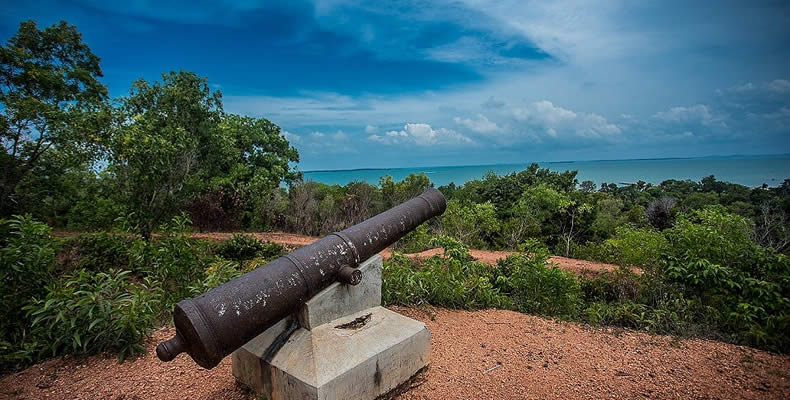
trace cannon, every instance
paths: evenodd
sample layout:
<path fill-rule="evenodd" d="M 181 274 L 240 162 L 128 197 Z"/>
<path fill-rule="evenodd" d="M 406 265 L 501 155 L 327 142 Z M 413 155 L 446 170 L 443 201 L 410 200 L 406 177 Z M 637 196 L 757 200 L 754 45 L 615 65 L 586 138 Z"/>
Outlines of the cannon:
<path fill-rule="evenodd" d="M 344 230 L 327 235 L 317 241 L 232 280 L 197 297 L 180 301 L 175 307 L 173 316 L 176 333 L 174 337 L 157 345 L 156 354 L 161 361 L 170 361 L 183 352 L 187 352 L 197 364 L 207 369 L 215 367 L 225 357 L 282 319 L 298 310 L 300 306 L 320 291 L 336 281 L 354 285 L 361 281 L 360 263 L 383 250 L 429 219 L 442 214 L 447 206 L 444 196 L 435 188 L 428 188 L 421 195 Z"/>

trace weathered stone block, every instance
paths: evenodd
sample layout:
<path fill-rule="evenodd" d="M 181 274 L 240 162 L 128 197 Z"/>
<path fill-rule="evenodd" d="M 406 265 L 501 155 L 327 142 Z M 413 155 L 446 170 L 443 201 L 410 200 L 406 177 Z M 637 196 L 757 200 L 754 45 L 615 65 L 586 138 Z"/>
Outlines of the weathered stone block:
<path fill-rule="evenodd" d="M 280 347 L 287 339 L 298 327 L 296 319 L 290 316 L 285 318 L 247 343 L 241 348 L 232 353 L 232 372 L 235 378 L 258 393 L 271 393 L 268 361 Z"/>
<path fill-rule="evenodd" d="M 270 361 L 272 384 L 271 399 L 307 398 L 314 399 L 373 399 L 392 390 L 428 364 L 430 359 L 430 334 L 424 324 L 401 315 L 382 307 L 374 307 L 320 326 L 310 331 L 303 329 L 297 330 L 279 352 Z"/>
<path fill-rule="evenodd" d="M 331 321 L 368 308 L 377 306 L 381 304 L 381 278 L 383 264 L 381 256 L 377 254 L 361 264 L 359 268 L 362 273 L 362 281 L 357 285 L 349 285 L 336 282 L 317 294 L 307 301 L 297 315 L 301 327 L 309 330 Z"/>

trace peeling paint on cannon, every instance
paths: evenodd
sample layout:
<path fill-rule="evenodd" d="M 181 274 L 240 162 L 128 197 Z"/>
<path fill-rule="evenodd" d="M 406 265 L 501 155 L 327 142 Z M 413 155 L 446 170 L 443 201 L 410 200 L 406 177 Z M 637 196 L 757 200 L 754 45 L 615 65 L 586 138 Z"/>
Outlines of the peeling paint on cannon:
<path fill-rule="evenodd" d="M 404 203 L 340 232 L 336 232 L 194 298 L 180 301 L 174 308 L 175 337 L 159 344 L 155 350 L 161 361 L 169 361 L 182 352 L 187 352 L 197 364 L 208 369 L 215 367 L 222 359 L 283 318 L 295 312 L 309 299 L 335 281 L 351 284 L 359 283 L 361 275 L 357 269 L 361 262 L 380 252 L 430 218 L 441 215 L 447 206 L 444 196 L 436 189 L 428 188 L 424 193 Z"/>

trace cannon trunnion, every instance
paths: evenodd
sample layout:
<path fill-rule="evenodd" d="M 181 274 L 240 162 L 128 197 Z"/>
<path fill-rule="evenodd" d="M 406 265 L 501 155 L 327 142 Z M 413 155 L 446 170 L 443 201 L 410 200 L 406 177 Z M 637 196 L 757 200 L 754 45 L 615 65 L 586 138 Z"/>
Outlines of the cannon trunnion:
<path fill-rule="evenodd" d="M 183 300 L 176 305 L 174 311 L 175 337 L 159 344 L 156 349 L 157 355 L 162 361 L 169 361 L 182 352 L 187 352 L 198 365 L 209 369 L 214 367 L 225 357 L 268 328 L 295 311 L 317 293 L 336 281 L 351 284 L 358 284 L 362 276 L 358 268 L 360 263 L 383 250 L 429 219 L 442 214 L 447 206 L 444 196 L 436 189 L 428 188 L 423 194 L 340 232 L 336 232 L 192 299 Z"/>

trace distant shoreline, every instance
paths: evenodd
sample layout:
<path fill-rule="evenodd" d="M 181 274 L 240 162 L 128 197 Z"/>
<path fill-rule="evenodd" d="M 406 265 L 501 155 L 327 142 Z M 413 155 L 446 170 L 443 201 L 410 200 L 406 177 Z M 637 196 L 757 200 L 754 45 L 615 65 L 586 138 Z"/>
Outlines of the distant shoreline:
<path fill-rule="evenodd" d="M 593 162 L 615 162 L 638 161 L 657 161 L 682 160 L 730 159 L 751 158 L 762 158 L 785 157 L 790 156 L 790 153 L 781 153 L 777 154 L 739 155 L 715 155 L 695 157 L 671 157 L 649 158 L 606 159 L 580 160 L 554 161 L 531 161 L 516 163 L 481 164 L 459 165 L 415 166 L 417 167 L 373 167 L 342 169 L 321 169 L 300 171 L 304 173 L 348 172 L 394 170 L 403 169 L 451 168 L 472 167 L 496 167 L 518 165 L 528 165 L 533 163 L 542 164 L 563 164 Z"/>

